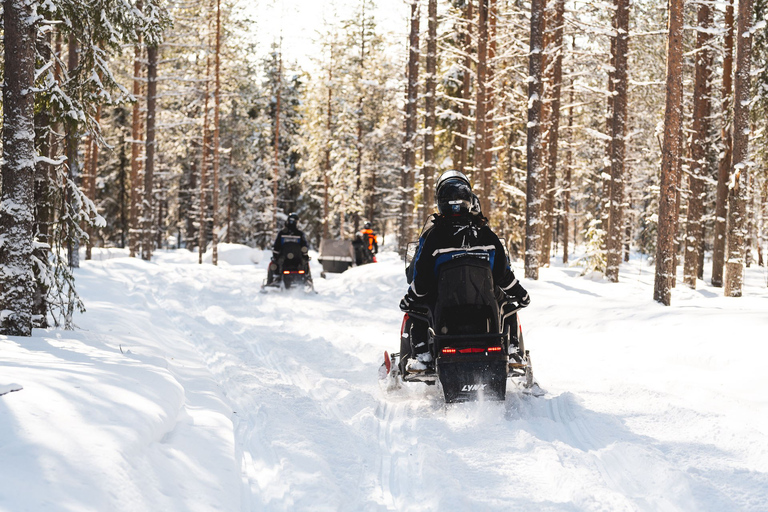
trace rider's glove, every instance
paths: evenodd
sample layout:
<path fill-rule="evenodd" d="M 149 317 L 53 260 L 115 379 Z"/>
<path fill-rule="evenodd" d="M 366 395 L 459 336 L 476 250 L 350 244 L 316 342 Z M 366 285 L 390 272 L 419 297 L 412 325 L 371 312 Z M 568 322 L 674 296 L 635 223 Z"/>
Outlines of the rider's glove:
<path fill-rule="evenodd" d="M 530 303 L 530 297 L 528 293 L 522 286 L 518 281 L 508 293 L 521 307 L 527 307 Z"/>
<path fill-rule="evenodd" d="M 413 305 L 417 298 L 412 289 L 409 288 L 408 292 L 404 296 L 401 300 L 399 306 L 401 310 L 405 312 L 411 310 Z"/>

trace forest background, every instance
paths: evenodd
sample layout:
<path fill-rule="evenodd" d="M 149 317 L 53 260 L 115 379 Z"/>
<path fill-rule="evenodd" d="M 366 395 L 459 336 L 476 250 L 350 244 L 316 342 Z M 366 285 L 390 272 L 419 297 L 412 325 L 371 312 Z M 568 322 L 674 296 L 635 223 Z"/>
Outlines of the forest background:
<path fill-rule="evenodd" d="M 3 163 L 0 221 L 0 333 L 29 335 L 32 327 L 61 324 L 68 328 L 79 304 L 71 271 L 94 247 L 121 247 L 148 261 L 157 248 L 185 248 L 202 254 L 222 241 L 267 247 L 288 213 L 295 211 L 315 248 L 323 238 L 351 238 L 366 220 L 401 253 L 432 210 L 435 178 L 448 168 L 468 173 L 492 227 L 505 239 L 511 257 L 525 259 L 525 276 L 533 280 L 557 253 L 566 263 L 576 244 L 584 244 L 584 272 L 600 271 L 611 281 L 619 280 L 619 264 L 633 249 L 650 256 L 656 267 L 655 300 L 668 304 L 681 265 L 684 285 L 695 287 L 705 265 L 712 265 L 712 282 L 730 296 L 741 296 L 744 265 L 764 264 L 768 202 L 766 159 L 767 55 L 764 0 L 708 1 L 416 0 L 388 8 L 371 0 L 348 1 L 328 10 L 310 35 L 312 55 L 291 55 L 287 26 L 300 21 L 288 9 L 233 0 L 6 0 L 3 4 Z M 399 33 L 394 12 L 405 12 Z"/>

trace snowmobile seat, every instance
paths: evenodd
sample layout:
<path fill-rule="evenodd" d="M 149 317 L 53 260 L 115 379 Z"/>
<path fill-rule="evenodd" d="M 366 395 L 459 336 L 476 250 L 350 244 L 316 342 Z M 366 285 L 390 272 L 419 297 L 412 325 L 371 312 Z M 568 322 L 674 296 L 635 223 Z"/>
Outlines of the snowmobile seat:
<path fill-rule="evenodd" d="M 498 304 L 495 297 L 492 273 L 489 263 L 485 260 L 468 256 L 455 259 L 442 265 L 439 269 L 436 300 L 433 311 L 433 324 L 435 333 L 439 335 L 476 334 L 501 333 Z"/>

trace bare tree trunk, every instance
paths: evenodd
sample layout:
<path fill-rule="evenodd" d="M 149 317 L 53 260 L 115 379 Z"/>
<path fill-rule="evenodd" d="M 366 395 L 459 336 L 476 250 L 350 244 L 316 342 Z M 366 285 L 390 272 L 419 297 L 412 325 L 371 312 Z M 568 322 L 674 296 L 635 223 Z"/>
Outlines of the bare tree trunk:
<path fill-rule="evenodd" d="M 626 125 L 628 85 L 627 68 L 629 28 L 629 0 L 616 0 L 615 24 L 616 30 L 614 64 L 614 89 L 611 154 L 611 177 L 609 219 L 607 243 L 606 276 L 611 282 L 618 282 L 619 268 L 622 257 L 624 223 L 622 219 L 624 197 L 624 175 L 626 143 Z"/>
<path fill-rule="evenodd" d="M 718 169 L 718 177 L 715 214 L 715 223 L 713 247 L 713 260 L 711 284 L 717 287 L 722 287 L 724 270 L 726 234 L 726 223 L 728 203 L 728 181 L 732 157 L 732 146 L 731 133 L 726 114 L 724 118 L 721 133 L 723 149 Z M 729 112 L 732 90 L 734 31 L 734 0 L 726 0 L 725 27 L 723 67 L 722 100 L 724 113 Z"/>
<path fill-rule="evenodd" d="M 130 187 L 129 244 L 130 257 L 135 257 L 139 250 L 140 238 L 139 211 L 141 199 L 140 179 L 141 167 L 141 157 L 140 153 L 142 142 L 140 111 L 141 83 L 141 59 L 142 55 L 141 38 L 139 33 L 139 39 L 134 48 L 133 92 L 134 102 L 132 110 L 131 164 Z M 143 7 L 143 0 L 136 0 L 136 10 L 141 11 Z"/>
<path fill-rule="evenodd" d="M 569 95 L 568 122 L 568 135 L 569 139 L 567 148 L 566 159 L 565 179 L 563 185 L 563 264 L 567 264 L 569 259 L 569 227 L 570 215 L 569 211 L 571 190 L 573 153 L 572 149 L 573 141 L 573 110 L 574 94 L 573 83 L 571 80 L 571 87 Z"/>
<path fill-rule="evenodd" d="M 434 151 L 436 119 L 436 73 L 437 51 L 437 0 L 428 0 L 428 22 L 425 91 L 425 101 L 426 105 L 424 147 L 424 162 L 423 171 L 424 177 L 422 223 L 425 222 L 431 212 L 434 201 L 434 194 L 435 156 Z"/>
<path fill-rule="evenodd" d="M 413 0 L 411 4 L 411 9 L 409 43 L 409 55 L 407 73 L 407 93 L 405 113 L 404 164 L 401 180 L 401 208 L 399 250 L 400 254 L 404 257 L 407 244 L 410 240 L 413 208 L 413 190 L 415 166 L 415 154 L 418 89 L 419 37 L 419 25 L 420 13 L 418 1 Z"/>
<path fill-rule="evenodd" d="M 208 173 L 208 160 L 210 140 L 209 139 L 209 116 L 210 58 L 209 54 L 206 58 L 205 94 L 203 122 L 202 155 L 201 156 L 200 181 L 199 222 L 198 245 L 198 262 L 202 265 L 207 243 L 207 215 L 208 203 L 207 199 Z"/>
<path fill-rule="evenodd" d="M 4 39 L 4 61 L 3 116 L 2 136 L 3 142 L 2 187 L 0 207 L 0 229 L 3 239 L 0 251 L 0 334 L 12 336 L 31 336 L 34 284 L 32 261 L 33 245 L 35 156 L 34 137 L 34 97 L 36 20 L 36 2 L 29 0 L 4 1 L 3 17 Z"/>
<path fill-rule="evenodd" d="M 99 145 L 94 134 L 89 137 L 88 145 L 90 150 L 89 153 L 86 178 L 86 195 L 95 205 L 96 199 L 96 183 L 98 171 Z M 86 246 L 85 259 L 89 261 L 92 257 L 93 238 L 95 235 L 91 222 L 86 225 L 86 233 L 88 237 Z M 96 124 L 99 125 L 102 113 L 102 105 L 98 104 L 95 119 Z"/>
<path fill-rule="evenodd" d="M 274 150 L 273 173 L 273 208 L 272 227 L 274 231 L 278 230 L 277 220 L 279 183 L 280 166 L 279 151 L 280 125 L 282 85 L 282 54 L 279 55 L 276 100 L 275 126 L 274 137 Z"/>
<path fill-rule="evenodd" d="M 330 212 L 329 207 L 331 160 L 332 130 L 332 104 L 334 53 L 334 46 L 332 43 L 330 51 L 330 59 L 328 69 L 328 85 L 327 108 L 326 129 L 325 152 L 323 179 L 323 238 L 327 239 L 330 238 L 329 219 Z"/>
<path fill-rule="evenodd" d="M 456 151 L 455 160 L 455 168 L 461 172 L 465 172 L 468 158 L 469 122 L 472 73 L 472 58 L 471 54 L 472 48 L 471 32 L 473 16 L 473 1 L 467 1 L 463 16 L 464 17 L 466 29 L 463 35 L 463 49 L 465 53 L 464 58 L 462 81 L 462 98 L 458 128 L 458 134 L 455 138 L 454 147 Z"/>
<path fill-rule="evenodd" d="M 672 279 L 675 271 L 675 234 L 676 224 L 675 219 L 677 175 L 682 146 L 681 136 L 682 116 L 682 68 L 683 6 L 685 0 L 669 0 L 669 33 L 667 53 L 667 66 L 665 120 L 659 200 L 658 231 L 654 293 L 654 300 L 667 305 L 671 304 Z"/>
<path fill-rule="evenodd" d="M 72 187 L 78 184 L 80 175 L 80 165 L 78 159 L 79 131 L 79 122 L 73 119 L 69 119 L 66 124 L 66 151 L 68 170 L 68 178 Z M 68 186 L 65 190 L 65 204 L 71 217 L 69 223 L 70 231 L 67 236 L 67 250 L 68 264 L 70 268 L 79 268 L 79 238 L 74 229 L 77 221 L 74 217 L 75 212 L 79 210 L 78 200 L 75 196 L 75 192 Z M 68 46 L 68 66 L 69 80 L 73 79 L 74 73 L 79 64 L 79 46 L 77 40 L 71 35 Z"/>
<path fill-rule="evenodd" d="M 563 45 L 563 33 L 565 0 L 555 0 L 555 11 L 552 20 L 554 28 L 554 34 L 551 42 L 555 52 L 553 64 L 551 88 L 551 98 L 550 109 L 547 163 L 547 181 L 545 209 L 545 214 L 546 219 L 543 240 L 542 255 L 548 267 L 553 239 L 553 225 L 556 221 L 555 208 L 555 195 L 558 158 L 559 129 L 562 81 Z"/>
<path fill-rule="evenodd" d="M 738 25 L 736 33 L 740 35 L 737 39 L 736 50 L 736 65 L 734 85 L 734 112 L 732 137 L 733 145 L 732 171 L 729 181 L 732 185 L 728 193 L 727 256 L 725 268 L 724 291 L 725 296 L 738 297 L 742 295 L 745 249 L 747 238 L 747 211 L 746 204 L 748 196 L 749 170 L 748 162 L 749 156 L 748 148 L 750 123 L 749 118 L 751 45 L 752 45 L 752 0 L 738 0 Z"/>
<path fill-rule="evenodd" d="M 539 178 L 542 172 L 543 156 L 541 144 L 541 110 L 543 86 L 542 80 L 543 71 L 542 67 L 545 0 L 532 0 L 531 5 L 530 40 L 528 88 L 527 160 L 526 201 L 526 240 L 525 263 L 525 277 L 531 279 L 538 279 L 540 254 L 540 226 L 541 222 L 540 213 Z"/>
<path fill-rule="evenodd" d="M 688 204 L 684 259 L 684 283 L 695 289 L 699 271 L 699 265 L 703 234 L 702 214 L 705 191 L 703 177 L 710 174 L 705 168 L 707 164 L 707 148 L 711 125 L 711 96 L 710 78 L 713 56 L 710 46 L 711 39 L 712 11 L 709 4 L 705 2 L 699 4 L 697 19 L 698 26 L 696 47 L 697 51 L 695 72 L 694 99 L 694 138 L 691 149 L 692 159 L 690 178 L 690 198 Z"/>
<path fill-rule="evenodd" d="M 360 223 L 360 214 L 364 208 L 364 202 L 359 199 L 362 193 L 363 136 L 363 119 L 364 97 L 362 94 L 358 100 L 357 115 L 357 127 L 356 148 L 357 153 L 356 172 L 356 185 L 354 207 L 354 232 L 358 232 Z M 362 11 L 361 20 L 361 47 L 359 64 L 361 77 L 365 77 L 365 59 L 366 27 L 365 2 L 361 2 Z"/>
<path fill-rule="evenodd" d="M 494 127 L 495 89 L 494 83 L 496 52 L 496 44 L 497 0 L 490 0 L 488 15 L 488 53 L 486 63 L 485 119 L 484 152 L 483 172 L 482 174 L 485 206 L 483 210 L 486 217 L 491 218 L 491 206 L 493 202 L 493 192 L 492 183 L 495 170 L 493 164 Z"/>
<path fill-rule="evenodd" d="M 476 100 L 476 126 L 474 160 L 474 179 L 476 191 L 481 203 L 481 209 L 488 215 L 489 202 L 488 191 L 485 187 L 485 160 L 486 144 L 485 140 L 487 136 L 486 130 L 487 96 L 487 62 L 488 40 L 488 6 L 489 0 L 479 0 L 478 19 L 477 81 Z"/>
<path fill-rule="evenodd" d="M 218 241 L 217 222 L 217 218 L 219 198 L 219 178 L 220 156 L 220 142 L 219 138 L 220 132 L 220 83 L 221 41 L 221 0 L 217 0 L 216 5 L 216 32 L 215 55 L 215 74 L 214 97 L 214 122 L 213 145 L 213 187 L 212 238 L 212 264 L 217 266 L 218 260 L 218 251 L 217 247 Z"/>
<path fill-rule="evenodd" d="M 153 193 L 155 142 L 155 127 L 156 105 L 158 48 L 156 44 L 147 47 L 148 64 L 147 69 L 147 110 L 146 133 L 146 157 L 144 179 L 143 226 L 142 260 L 151 260 L 154 245 L 153 222 L 153 204 L 154 200 Z"/>

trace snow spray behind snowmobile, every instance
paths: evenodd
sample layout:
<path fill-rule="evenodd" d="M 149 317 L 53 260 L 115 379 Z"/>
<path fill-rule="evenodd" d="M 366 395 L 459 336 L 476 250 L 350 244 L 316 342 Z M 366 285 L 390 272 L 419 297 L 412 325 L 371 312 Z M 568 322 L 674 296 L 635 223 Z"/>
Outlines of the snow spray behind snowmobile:
<path fill-rule="evenodd" d="M 495 297 L 491 268 L 487 261 L 475 258 L 459 258 L 441 266 L 438 276 L 436 299 L 431 307 L 425 306 L 406 312 L 401 329 L 401 346 L 400 353 L 386 354 L 380 377 L 388 382 L 387 388 L 397 387 L 403 382 L 421 382 L 440 385 L 446 403 L 483 399 L 504 401 L 508 377 L 521 379 L 524 390 L 537 394 L 538 388 L 534 381 L 528 352 L 524 348 L 521 329 L 517 319 L 518 305 L 509 303 L 500 309 Z M 427 340 L 430 362 L 422 368 L 408 364 L 414 338 L 413 320 L 426 322 L 429 326 Z"/>

